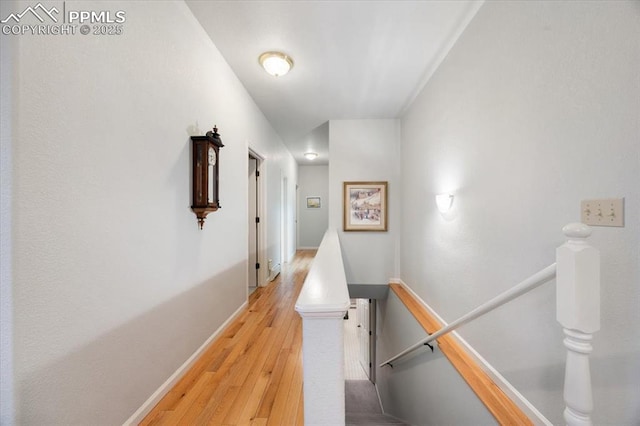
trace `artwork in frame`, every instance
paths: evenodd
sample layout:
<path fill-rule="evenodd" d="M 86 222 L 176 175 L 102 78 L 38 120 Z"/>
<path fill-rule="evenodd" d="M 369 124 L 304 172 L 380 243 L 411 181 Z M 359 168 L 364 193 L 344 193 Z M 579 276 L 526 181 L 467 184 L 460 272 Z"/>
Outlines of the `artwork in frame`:
<path fill-rule="evenodd" d="M 317 196 L 309 196 L 311 197 L 306 197 L 306 208 L 309 209 L 320 209 L 321 207 L 321 197 Z"/>
<path fill-rule="evenodd" d="M 343 227 L 344 231 L 387 231 L 387 182 L 344 182 L 343 191 Z"/>

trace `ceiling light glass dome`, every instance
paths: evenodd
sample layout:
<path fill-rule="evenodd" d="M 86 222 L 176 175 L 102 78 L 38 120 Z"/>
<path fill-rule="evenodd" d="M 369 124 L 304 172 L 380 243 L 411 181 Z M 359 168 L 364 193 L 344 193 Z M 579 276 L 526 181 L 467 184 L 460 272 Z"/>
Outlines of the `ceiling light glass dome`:
<path fill-rule="evenodd" d="M 265 70 L 269 74 L 277 77 L 285 75 L 293 66 L 293 61 L 290 57 L 283 53 L 279 52 L 266 52 L 259 56 L 259 61 L 261 65 Z"/>

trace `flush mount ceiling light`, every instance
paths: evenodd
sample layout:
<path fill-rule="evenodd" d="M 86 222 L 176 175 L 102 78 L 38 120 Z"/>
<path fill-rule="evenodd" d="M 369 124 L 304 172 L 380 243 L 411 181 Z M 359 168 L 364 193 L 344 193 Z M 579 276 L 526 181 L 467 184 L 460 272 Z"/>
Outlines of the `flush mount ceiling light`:
<path fill-rule="evenodd" d="M 306 152 L 304 155 L 305 158 L 309 160 L 313 160 L 319 155 L 315 152 Z"/>
<path fill-rule="evenodd" d="M 272 51 L 270 52 L 265 52 L 259 56 L 259 62 L 266 72 L 270 74 L 277 77 L 285 75 L 293 66 L 293 61 L 290 57 L 283 53 L 279 52 Z"/>

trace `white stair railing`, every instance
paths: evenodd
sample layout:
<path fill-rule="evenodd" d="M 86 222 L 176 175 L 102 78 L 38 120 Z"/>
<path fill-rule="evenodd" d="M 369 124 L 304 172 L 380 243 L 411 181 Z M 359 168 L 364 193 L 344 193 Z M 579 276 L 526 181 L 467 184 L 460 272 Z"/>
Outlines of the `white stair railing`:
<path fill-rule="evenodd" d="M 428 344 L 442 336 L 464 325 L 506 303 L 536 288 L 552 279 L 556 276 L 556 264 L 554 263 L 528 278 L 520 283 L 481 305 L 434 333 L 414 344 L 391 358 L 380 364 L 380 367 L 387 365 L 391 366 L 394 361 L 421 347 Z"/>
<path fill-rule="evenodd" d="M 304 421 L 305 425 L 332 426 L 343 426 L 345 422 L 344 344 L 343 319 L 350 305 L 350 301 L 338 236 L 336 230 L 330 229 L 325 234 L 303 286 L 295 307 L 296 311 L 301 315 L 303 323 L 303 371 Z"/>
<path fill-rule="evenodd" d="M 564 344 L 567 349 L 564 392 L 565 405 L 564 416 L 568 426 L 592 426 L 590 415 L 593 410 L 592 390 L 590 374 L 589 355 L 592 350 L 591 342 L 593 333 L 600 329 L 600 252 L 585 241 L 591 234 L 591 228 L 581 223 L 572 223 L 563 228 L 567 241 L 556 250 L 556 263 L 533 275 L 517 285 L 476 308 L 424 339 L 411 346 L 379 365 L 389 365 L 396 360 L 467 323 L 528 292 L 555 277 L 556 281 L 557 320 L 563 327 L 565 335 Z"/>

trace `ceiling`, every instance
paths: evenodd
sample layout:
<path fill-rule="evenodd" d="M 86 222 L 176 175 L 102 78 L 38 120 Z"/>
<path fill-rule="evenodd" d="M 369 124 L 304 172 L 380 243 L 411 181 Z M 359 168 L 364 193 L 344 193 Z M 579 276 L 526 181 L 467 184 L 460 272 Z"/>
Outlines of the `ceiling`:
<path fill-rule="evenodd" d="M 187 4 L 233 70 L 294 156 L 298 164 L 310 164 L 302 155 L 309 150 L 321 154 L 313 163 L 324 164 L 328 163 L 328 126 L 322 124 L 333 119 L 369 119 L 396 118 L 400 116 L 446 55 L 450 48 L 483 3 L 468 0 L 376 1 L 216 1 L 186 0 Z M 268 75 L 259 65 L 258 58 L 261 53 L 273 50 L 282 51 L 294 59 L 294 67 L 287 75 L 279 77 Z"/>

